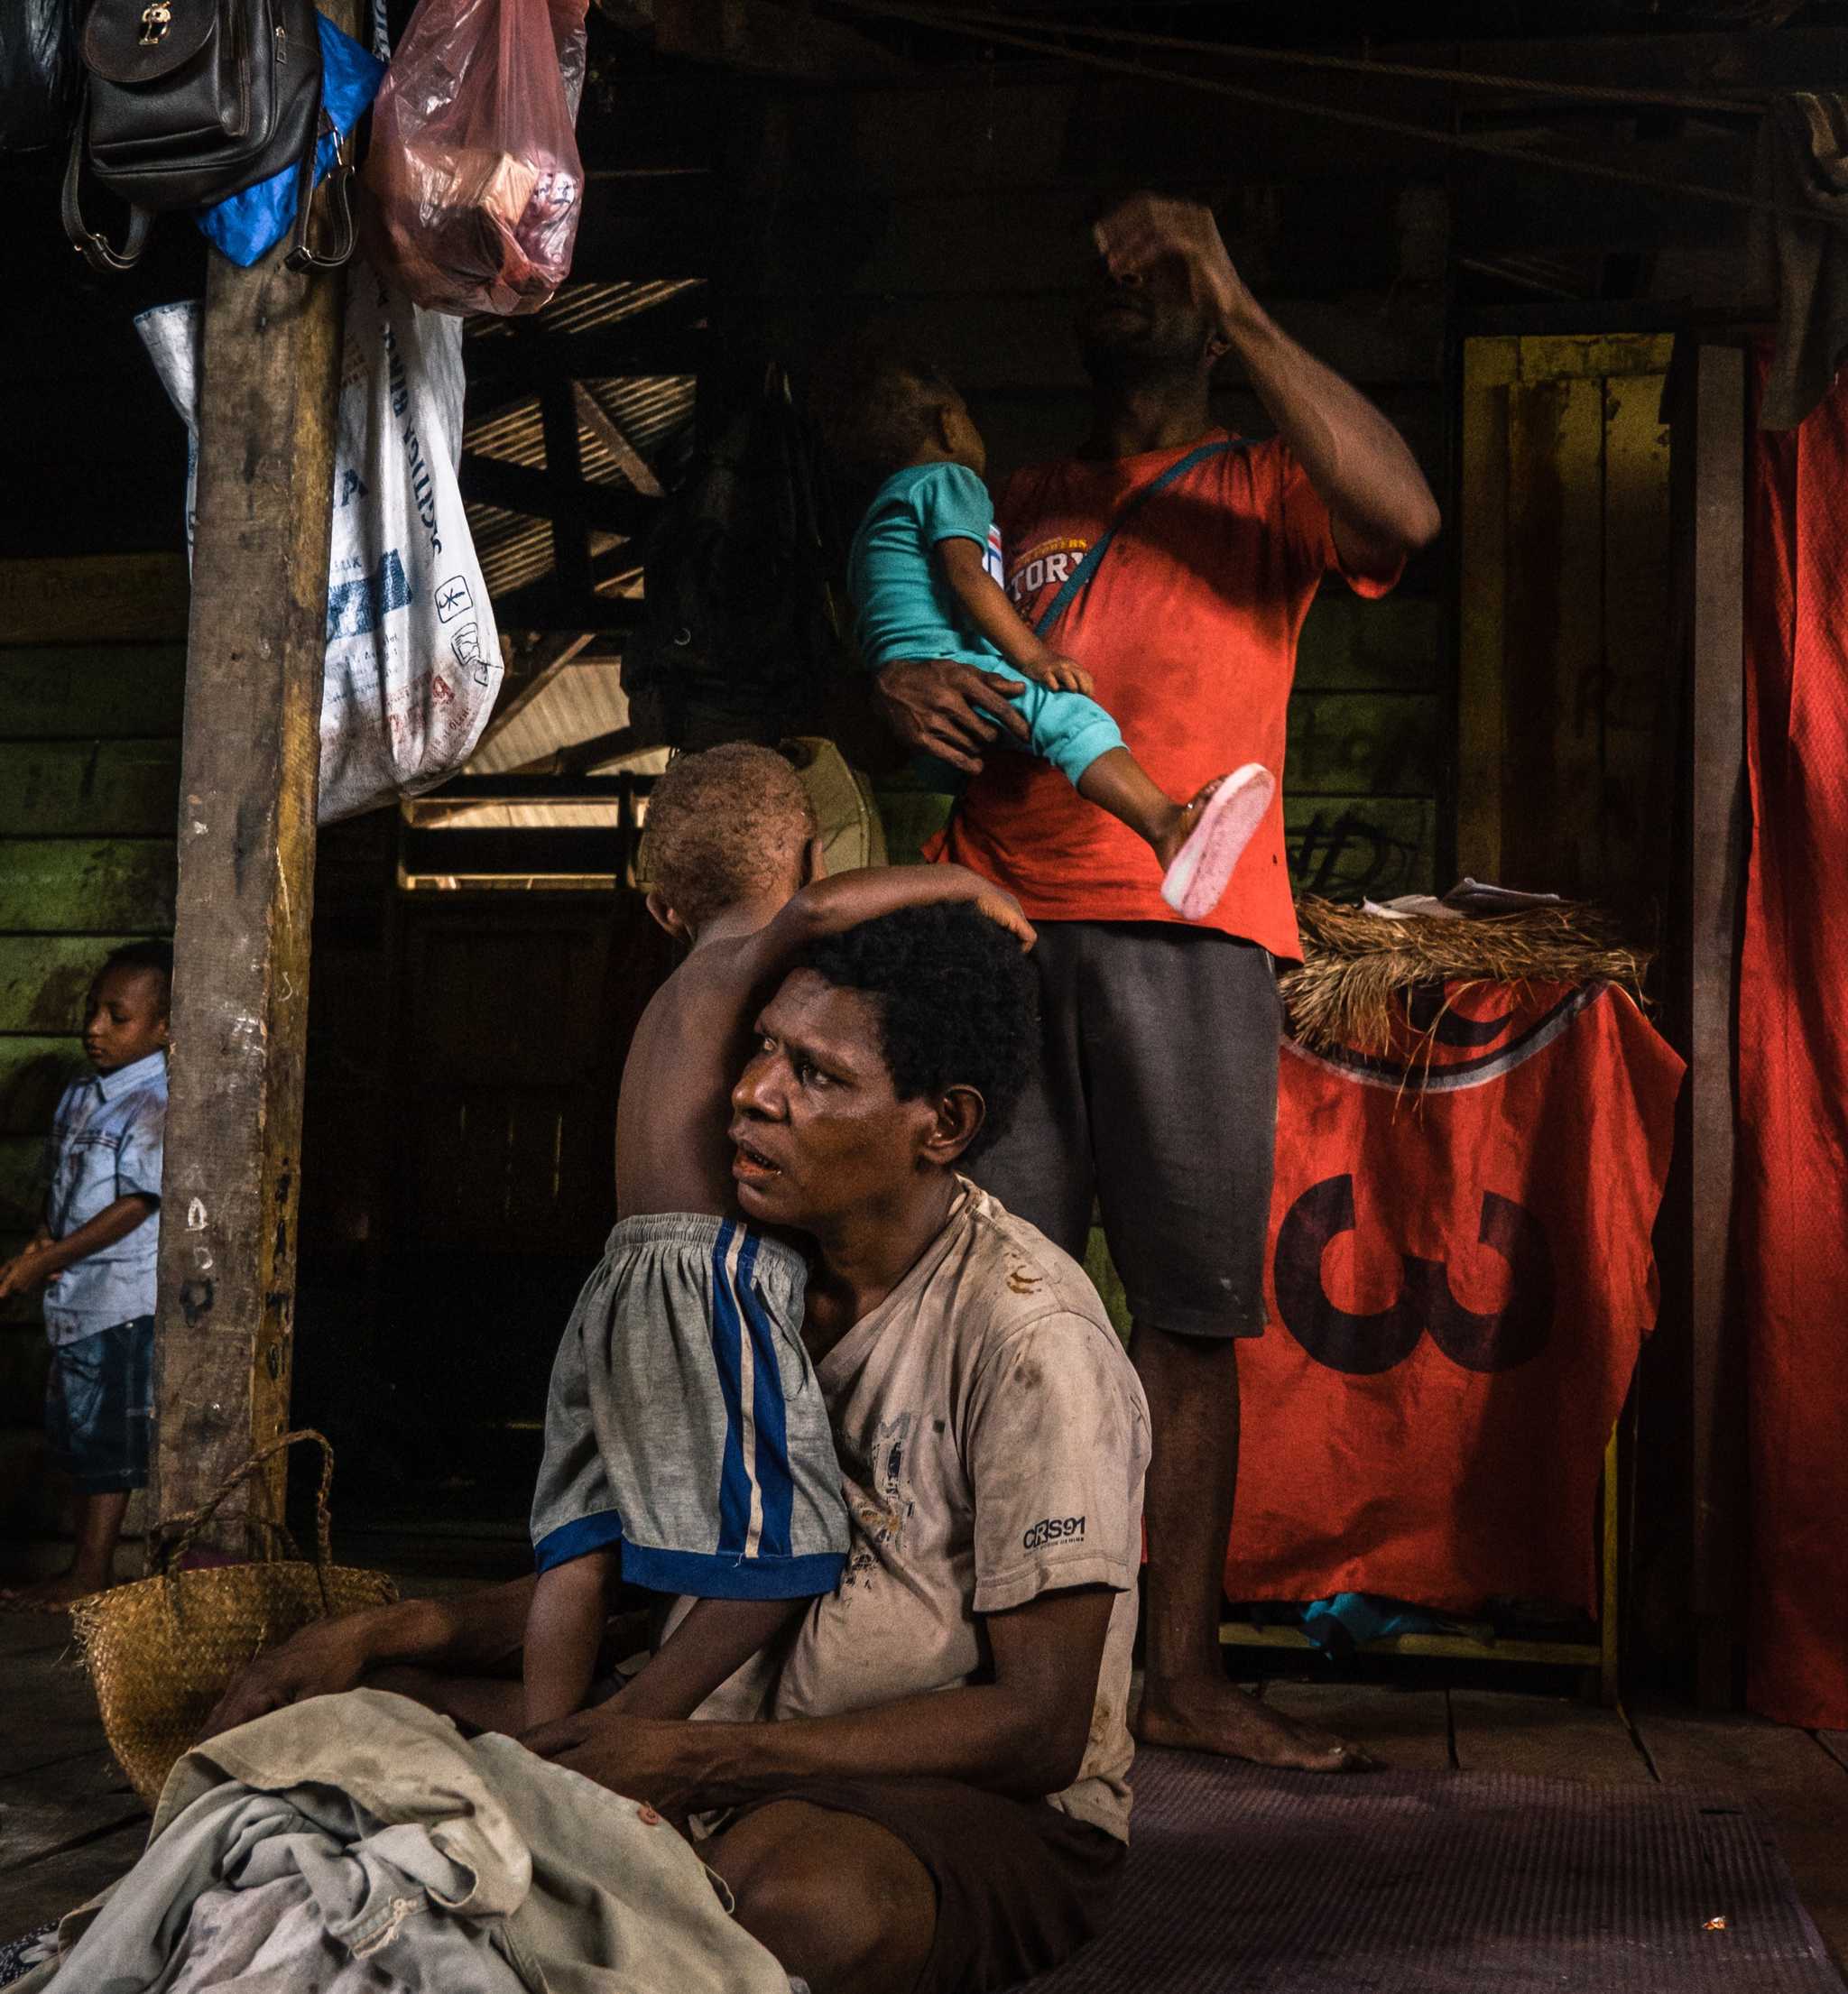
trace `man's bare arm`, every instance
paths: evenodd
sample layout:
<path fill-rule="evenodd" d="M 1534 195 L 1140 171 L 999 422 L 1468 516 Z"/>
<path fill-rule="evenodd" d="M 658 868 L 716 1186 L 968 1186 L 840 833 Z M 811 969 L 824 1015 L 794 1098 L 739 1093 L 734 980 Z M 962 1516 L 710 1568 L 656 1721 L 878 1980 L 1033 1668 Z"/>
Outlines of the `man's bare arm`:
<path fill-rule="evenodd" d="M 1437 505 L 1413 455 L 1393 426 L 1359 392 L 1292 340 L 1265 313 L 1230 261 L 1210 209 L 1196 203 L 1141 195 L 1113 210 L 1095 228 L 1096 242 L 1113 276 L 1134 278 L 1170 257 L 1181 260 L 1197 300 L 1208 310 L 1227 346 L 1238 355 L 1257 393 L 1328 509 L 1337 549 L 1354 573 L 1384 575 L 1436 538 L 1441 524 Z"/>
<path fill-rule="evenodd" d="M 985 1620 L 995 1680 L 836 1716 L 762 1723 L 674 1723 L 624 1716 L 621 1698 L 531 1734 L 524 1740 L 532 1749 L 633 1798 L 645 1799 L 670 1814 L 741 1802 L 817 1777 L 939 1777 L 1034 1799 L 1058 1791 L 1076 1778 L 1086 1749 L 1113 1594 L 1099 1587 L 1050 1592 Z"/>
<path fill-rule="evenodd" d="M 372 1671 L 393 1664 L 418 1664 L 461 1674 L 487 1674 L 505 1666 L 522 1648 L 535 1583 L 531 1576 L 476 1592 L 439 1600 L 412 1600 L 313 1623 L 275 1648 L 256 1656 L 232 1682 L 201 1729 L 208 1738 L 294 1702 L 354 1688 Z"/>

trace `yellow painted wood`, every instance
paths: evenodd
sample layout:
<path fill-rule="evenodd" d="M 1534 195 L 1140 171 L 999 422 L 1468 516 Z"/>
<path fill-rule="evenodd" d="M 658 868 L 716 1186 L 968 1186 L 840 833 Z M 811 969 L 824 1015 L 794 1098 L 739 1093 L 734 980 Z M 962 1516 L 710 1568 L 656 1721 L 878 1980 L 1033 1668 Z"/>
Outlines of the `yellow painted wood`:
<path fill-rule="evenodd" d="M 1622 334 L 1529 337 L 1499 343 L 1513 347 L 1511 380 L 1530 383 L 1571 379 L 1599 381 L 1626 374 L 1666 375 L 1673 351 L 1673 335 Z"/>
<path fill-rule="evenodd" d="M 1659 903 L 1669 871 L 1678 743 L 1674 728 L 1664 725 L 1674 663 L 1668 644 L 1673 623 L 1668 430 L 1662 419 L 1662 378 L 1652 374 L 1612 376 L 1604 382 L 1603 485 L 1603 671 L 1598 861 L 1613 909 L 1628 927 L 1641 932 L 1650 907 Z"/>
<path fill-rule="evenodd" d="M 1605 902 L 1635 926 L 1665 876 L 1668 771 L 1659 718 L 1668 669 L 1668 442 L 1659 407 L 1672 340 L 1655 335 L 1601 335 L 1582 339 L 1480 339 L 1467 344 L 1464 371 L 1464 569 L 1459 666 L 1457 859 L 1461 872 Z"/>
<path fill-rule="evenodd" d="M 1510 503 L 1503 651 L 1507 679 L 1503 695 L 1507 791 L 1502 830 L 1502 884 L 1598 899 L 1606 886 L 1597 844 L 1603 696 L 1602 568 L 1603 564 L 1603 383 L 1570 377 L 1525 387 L 1509 402 Z"/>
<path fill-rule="evenodd" d="M 1620 1423 L 1613 1428 L 1606 1446 L 1600 1494 L 1601 1530 L 1601 1575 L 1599 1617 L 1599 1685 L 1601 1703 L 1608 1709 L 1617 1706 L 1620 1694 L 1621 1576 L 1620 1536 L 1621 1500 Z"/>
<path fill-rule="evenodd" d="M 1668 443 L 1659 408 L 1672 342 L 1667 336 L 1475 339 L 1465 346 L 1462 443 L 1462 577 L 1458 735 L 1458 864 L 1464 873 L 1601 900 L 1631 922 L 1660 888 L 1668 809 L 1659 711 L 1670 660 Z"/>
<path fill-rule="evenodd" d="M 1503 642 L 1508 522 L 1508 383 L 1513 370 L 1517 341 L 1477 338 L 1465 345 L 1463 393 L 1460 519 L 1462 577 L 1459 663 L 1457 861 L 1460 874 L 1496 882 L 1502 872 L 1504 700 Z"/>
<path fill-rule="evenodd" d="M 1594 1644 L 1524 1640 L 1488 1640 L 1464 1635 L 1409 1634 L 1358 1644 L 1362 1653 L 1529 1664 L 1553 1664 L 1577 1668 L 1599 1666 L 1600 1650 Z M 1228 1620 L 1220 1627 L 1220 1641 L 1224 1646 L 1313 1651 L 1317 1646 L 1297 1628 L 1256 1626 Z"/>

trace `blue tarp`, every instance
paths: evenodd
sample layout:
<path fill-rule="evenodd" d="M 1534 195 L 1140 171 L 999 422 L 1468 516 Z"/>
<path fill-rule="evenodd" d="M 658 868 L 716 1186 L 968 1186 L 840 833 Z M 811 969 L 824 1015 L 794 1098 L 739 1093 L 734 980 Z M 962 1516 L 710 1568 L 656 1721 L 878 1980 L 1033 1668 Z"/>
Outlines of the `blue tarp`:
<path fill-rule="evenodd" d="M 233 262 L 246 268 L 255 263 L 292 227 L 295 218 L 298 169 L 293 162 L 271 177 L 199 211 L 195 219 L 212 243 Z M 374 98 L 385 73 L 385 66 L 322 15 L 316 14 L 323 65 L 322 105 L 334 130 L 323 133 L 318 145 L 314 178 L 318 186 L 333 167 L 339 145 Z"/>

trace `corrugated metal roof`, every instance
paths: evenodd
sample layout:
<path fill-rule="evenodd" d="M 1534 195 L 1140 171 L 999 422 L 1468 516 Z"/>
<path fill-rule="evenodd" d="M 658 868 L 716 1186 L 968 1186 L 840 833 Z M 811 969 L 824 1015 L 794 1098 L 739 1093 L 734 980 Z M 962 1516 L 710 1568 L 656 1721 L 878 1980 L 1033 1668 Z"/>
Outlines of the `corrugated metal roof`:
<path fill-rule="evenodd" d="M 503 772 L 628 724 L 616 665 L 566 667 L 470 764 L 472 772 Z M 692 374 L 603 377 L 584 383 L 610 420 L 665 485 L 670 485 L 690 440 L 697 383 Z M 490 595 L 502 596 L 550 575 L 555 567 L 550 522 L 484 503 L 469 503 L 467 513 Z M 701 279 L 566 283 L 549 305 L 526 324 L 543 333 L 579 334 L 624 321 L 705 289 Z M 470 420 L 465 431 L 465 450 L 509 465 L 541 470 L 547 464 L 541 405 L 536 392 Z M 624 483 L 627 475 L 605 437 L 584 421 L 580 413 L 578 439 L 581 474 L 588 484 Z M 479 318 L 469 321 L 464 348 L 531 336 L 504 319 Z M 613 592 L 639 596 L 642 575 L 639 548 L 633 564 L 618 573 Z M 599 531 L 591 536 L 592 551 L 599 557 L 628 544 L 621 536 Z"/>
<path fill-rule="evenodd" d="M 616 661 L 580 662 L 574 660 L 560 667 L 529 702 L 496 732 L 490 722 L 491 738 L 476 752 L 464 771 L 470 774 L 506 773 L 556 752 L 559 749 L 621 730 L 629 725 L 629 708 Z"/>

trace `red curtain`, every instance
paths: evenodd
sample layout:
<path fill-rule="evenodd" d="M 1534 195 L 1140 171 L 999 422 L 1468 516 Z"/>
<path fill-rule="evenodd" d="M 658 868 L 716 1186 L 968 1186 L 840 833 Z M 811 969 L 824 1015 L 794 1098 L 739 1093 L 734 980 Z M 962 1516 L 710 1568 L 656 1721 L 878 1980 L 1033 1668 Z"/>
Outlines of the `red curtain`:
<path fill-rule="evenodd" d="M 1750 473 L 1746 635 L 1746 741 L 1753 826 L 1741 967 L 1736 1258 L 1747 1337 L 1751 1497 L 1748 1703 L 1766 1716 L 1808 1726 L 1848 1729 L 1848 1583 L 1841 1560 L 1848 1509 L 1848 390 L 1842 384 L 1794 431 L 1754 431 Z"/>

